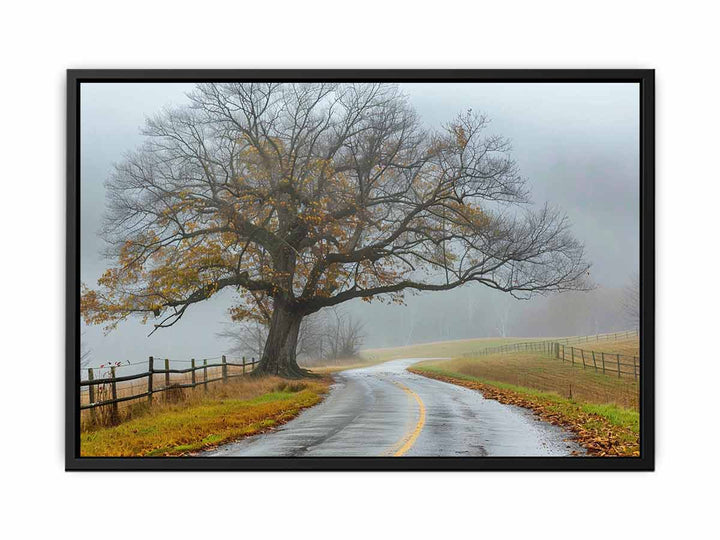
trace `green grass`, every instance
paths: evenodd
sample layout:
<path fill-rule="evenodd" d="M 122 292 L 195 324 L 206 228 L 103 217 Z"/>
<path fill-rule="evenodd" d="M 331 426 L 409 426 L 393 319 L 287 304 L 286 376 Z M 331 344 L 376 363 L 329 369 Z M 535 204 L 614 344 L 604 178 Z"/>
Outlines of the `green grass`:
<path fill-rule="evenodd" d="M 597 414 L 606 418 L 614 425 L 628 428 L 638 435 L 640 430 L 639 416 L 638 412 L 620 407 L 616 405 L 608 404 L 603 405 L 584 403 L 581 406 L 583 411 L 590 413 Z"/>

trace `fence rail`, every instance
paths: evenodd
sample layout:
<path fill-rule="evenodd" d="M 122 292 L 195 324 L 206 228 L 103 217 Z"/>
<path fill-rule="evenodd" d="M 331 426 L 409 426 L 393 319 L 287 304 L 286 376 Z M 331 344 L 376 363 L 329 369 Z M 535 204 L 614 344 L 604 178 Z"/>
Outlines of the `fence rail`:
<path fill-rule="evenodd" d="M 564 338 L 550 338 L 539 340 L 515 343 L 501 346 L 489 347 L 466 353 L 462 356 L 469 357 L 473 357 L 506 352 L 541 351 L 546 349 L 546 344 L 553 343 L 567 344 L 586 343 L 613 340 L 625 339 L 639 335 L 638 330 L 625 331 L 605 334 L 599 334 L 591 336 L 580 336 Z"/>
<path fill-rule="evenodd" d="M 640 364 L 637 356 L 624 355 L 619 353 L 608 353 L 603 351 L 599 351 L 588 350 L 557 343 L 555 349 L 555 357 L 565 362 L 570 362 L 573 366 L 582 364 L 583 369 L 591 368 L 598 372 L 612 375 L 617 374 L 618 379 L 623 375 L 633 376 L 637 380 L 640 375 Z M 569 360 L 567 357 L 569 348 Z"/>
<path fill-rule="evenodd" d="M 598 335 L 567 338 L 558 340 L 552 339 L 529 342 L 524 342 L 482 349 L 477 351 L 463 354 L 467 357 L 472 357 L 511 352 L 537 352 L 578 366 L 582 365 L 582 369 L 593 369 L 606 375 L 631 376 L 637 380 L 640 376 L 641 367 L 638 356 L 592 350 L 574 346 L 581 343 L 588 343 L 609 340 L 619 340 L 640 335 L 636 329 L 631 331 Z"/>
<path fill-rule="evenodd" d="M 145 398 L 152 404 L 152 396 L 172 389 L 187 388 L 194 388 L 201 385 L 207 390 L 207 384 L 220 381 L 225 382 L 232 378 L 241 377 L 250 373 L 259 362 L 252 358 L 249 362 L 242 356 L 242 362 L 228 362 L 224 355 L 220 363 L 208 363 L 205 359 L 201 365 L 196 365 L 195 359 L 191 359 L 191 367 L 184 369 L 170 369 L 168 359 L 164 359 L 164 369 L 155 369 L 155 359 L 151 356 L 148 360 L 148 370 L 140 373 L 122 376 L 116 376 L 116 366 L 110 366 L 110 377 L 94 378 L 94 368 L 86 368 L 88 372 L 88 378 L 79 382 L 81 389 L 87 386 L 89 403 L 80 405 L 81 410 L 93 409 L 104 406 L 112 406 L 113 414 L 117 414 L 117 405 L 122 402 Z M 126 396 L 117 397 L 118 383 L 136 380 L 147 379 L 147 391 Z M 109 385 L 111 399 L 96 401 L 96 389 L 97 385 Z M 172 382 L 170 374 L 191 374 L 191 382 Z M 154 387 L 154 378 L 159 375 L 164 375 L 164 386 Z M 208 369 L 221 368 L 221 375 L 208 378 Z M 235 373 L 229 373 L 229 367 L 243 368 L 241 372 Z M 203 370 L 203 377 L 199 381 L 196 372 Z"/>

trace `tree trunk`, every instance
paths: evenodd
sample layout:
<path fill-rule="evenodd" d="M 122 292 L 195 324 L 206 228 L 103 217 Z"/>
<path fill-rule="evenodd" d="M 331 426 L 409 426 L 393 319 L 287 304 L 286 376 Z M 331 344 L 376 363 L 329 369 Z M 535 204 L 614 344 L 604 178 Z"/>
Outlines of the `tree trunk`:
<path fill-rule="evenodd" d="M 300 326 L 302 321 L 302 315 L 294 312 L 281 305 L 276 304 L 271 319 L 268 335 L 260 362 L 254 372 L 259 375 L 266 374 L 271 374 L 294 379 L 306 376 L 308 372 L 299 367 L 296 360 L 296 351 Z"/>

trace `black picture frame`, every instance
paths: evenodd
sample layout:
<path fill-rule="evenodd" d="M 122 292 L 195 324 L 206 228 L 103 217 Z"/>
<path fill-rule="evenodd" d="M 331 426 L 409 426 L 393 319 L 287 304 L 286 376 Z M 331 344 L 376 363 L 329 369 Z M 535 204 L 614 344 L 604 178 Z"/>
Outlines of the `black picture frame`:
<path fill-rule="evenodd" d="M 402 470 L 511 470 L 522 471 L 563 470 L 654 471 L 655 453 L 655 375 L 654 354 L 655 228 L 654 224 L 655 170 L 655 131 L 654 70 L 636 69 L 564 70 L 560 69 L 464 70 L 342 70 L 258 69 L 224 70 L 187 69 L 177 70 L 117 70 L 67 70 L 67 199 L 66 264 L 66 413 L 66 471 L 111 470 Z M 77 360 L 80 348 L 80 113 L 80 88 L 82 83 L 121 82 L 160 82 L 247 81 L 263 81 L 505 82 L 637 82 L 640 86 L 640 172 L 640 271 L 641 295 L 640 353 L 643 367 L 640 401 L 640 457 L 405 457 L 401 459 L 390 457 L 130 457 L 80 457 L 79 364 Z"/>

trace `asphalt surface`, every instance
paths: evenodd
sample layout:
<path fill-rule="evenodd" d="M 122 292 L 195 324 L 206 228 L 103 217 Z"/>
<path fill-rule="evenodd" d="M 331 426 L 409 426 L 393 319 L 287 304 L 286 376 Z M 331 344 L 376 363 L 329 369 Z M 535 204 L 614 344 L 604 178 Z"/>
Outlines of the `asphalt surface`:
<path fill-rule="evenodd" d="M 561 428 L 539 420 L 528 410 L 486 399 L 477 391 L 413 374 L 405 369 L 422 359 L 401 359 L 365 368 L 349 370 L 339 373 L 328 397 L 320 404 L 304 411 L 295 419 L 271 432 L 243 439 L 207 452 L 203 456 L 563 456 L 584 450 L 571 439 L 571 434 Z"/>

